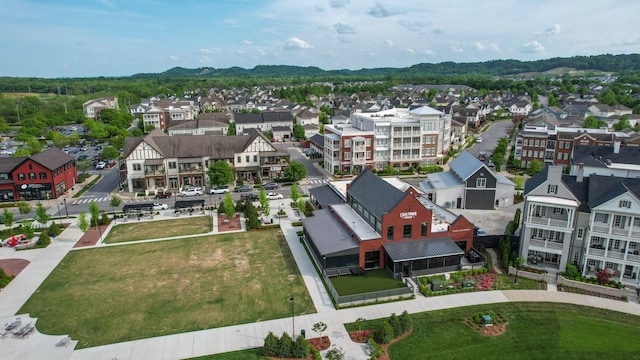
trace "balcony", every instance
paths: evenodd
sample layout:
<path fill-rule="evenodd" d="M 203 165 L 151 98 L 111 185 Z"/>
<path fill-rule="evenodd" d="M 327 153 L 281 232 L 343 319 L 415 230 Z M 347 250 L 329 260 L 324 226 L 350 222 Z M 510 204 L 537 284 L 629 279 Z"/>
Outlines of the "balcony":
<path fill-rule="evenodd" d="M 609 234 L 609 228 L 605 226 L 598 226 L 594 225 L 591 227 L 591 231 L 595 233 Z"/>
<path fill-rule="evenodd" d="M 622 260 L 624 260 L 625 256 L 624 249 L 621 250 L 623 251 L 617 250 L 608 250 L 606 256 L 608 258 Z"/>
<path fill-rule="evenodd" d="M 604 250 L 602 249 L 593 248 L 589 248 L 588 253 L 590 255 L 600 256 L 604 256 Z"/>
<path fill-rule="evenodd" d="M 564 245 L 563 242 L 559 242 L 553 241 L 548 240 L 530 239 L 530 245 L 541 247 L 549 249 L 562 250 Z"/>
<path fill-rule="evenodd" d="M 628 261 L 630 261 L 640 263 L 640 255 L 634 254 L 627 254 L 626 259 Z"/>
<path fill-rule="evenodd" d="M 357 165 L 365 164 L 366 162 L 366 158 L 364 157 L 355 157 L 351 159 L 352 164 L 359 164 Z"/>
<path fill-rule="evenodd" d="M 535 224 L 544 225 L 563 228 L 568 228 L 569 223 L 568 222 L 568 221 L 563 220 L 553 219 L 545 217 L 530 217 L 530 222 Z"/>

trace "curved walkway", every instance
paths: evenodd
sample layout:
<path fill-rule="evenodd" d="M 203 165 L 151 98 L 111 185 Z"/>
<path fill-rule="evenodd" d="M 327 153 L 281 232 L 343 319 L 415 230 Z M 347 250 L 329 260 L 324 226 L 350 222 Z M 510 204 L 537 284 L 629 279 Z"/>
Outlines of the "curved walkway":
<path fill-rule="evenodd" d="M 403 312 L 417 313 L 457 307 L 516 301 L 536 301 L 570 303 L 607 309 L 640 316 L 640 305 L 601 298 L 569 293 L 531 290 L 490 291 L 459 294 L 426 298 L 419 295 L 416 299 L 397 302 L 337 310 L 333 306 L 329 296 L 297 236 L 295 228 L 290 223 L 299 219 L 287 207 L 288 218 L 280 220 L 282 229 L 316 308 L 317 313 L 294 317 L 296 332 L 305 329 L 308 337 L 317 337 L 312 331 L 313 324 L 321 321 L 329 325 L 324 334 L 329 336 L 333 345 L 344 350 L 346 359 L 368 359 L 368 354 L 364 345 L 355 343 L 350 340 L 343 324 L 362 318 L 369 320 L 386 317 L 393 313 L 399 314 Z M 179 359 L 260 347 L 270 331 L 276 334 L 291 333 L 294 325 L 291 317 L 273 320 L 171 335 L 125 342 L 72 351 L 72 346 L 59 346 L 64 335 L 51 336 L 35 333 L 26 340 L 0 339 L 0 358 L 7 359 L 151 359 Z M 30 250 L 13 254 L 13 258 L 23 257 L 32 262 L 0 294 L 0 321 L 14 318 L 22 305 L 68 252 L 83 234 L 73 223 L 45 249 Z"/>

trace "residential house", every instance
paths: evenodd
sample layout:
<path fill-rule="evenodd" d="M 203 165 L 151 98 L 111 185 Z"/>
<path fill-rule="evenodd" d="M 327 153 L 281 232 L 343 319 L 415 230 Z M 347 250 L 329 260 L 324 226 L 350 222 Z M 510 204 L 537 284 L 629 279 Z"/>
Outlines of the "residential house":
<path fill-rule="evenodd" d="M 429 200 L 442 207 L 449 208 L 480 209 L 491 210 L 497 207 L 504 207 L 514 205 L 515 184 L 504 176 L 491 170 L 488 166 L 467 151 L 463 152 L 449 164 L 450 171 L 428 174 L 426 179 L 419 184 L 419 188 Z"/>
<path fill-rule="evenodd" d="M 290 111 L 266 111 L 261 113 L 251 113 L 235 114 L 234 119 L 236 126 L 236 133 L 239 134 L 248 133 L 249 129 L 256 129 L 262 132 L 272 132 L 274 127 L 288 128 L 288 133 L 285 133 L 282 138 L 289 138 L 292 132 L 294 119 Z M 273 136 L 278 140 L 280 139 Z"/>

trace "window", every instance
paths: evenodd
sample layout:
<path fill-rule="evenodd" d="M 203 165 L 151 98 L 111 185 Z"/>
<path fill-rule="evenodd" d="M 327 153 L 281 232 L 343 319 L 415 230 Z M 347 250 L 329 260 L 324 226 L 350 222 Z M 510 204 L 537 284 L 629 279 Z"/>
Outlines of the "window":
<path fill-rule="evenodd" d="M 393 240 L 394 228 L 394 226 L 388 226 L 387 229 L 387 240 Z"/>
<path fill-rule="evenodd" d="M 596 260 L 594 259 L 589 259 L 588 262 L 588 266 L 595 267 L 596 265 Z"/>
<path fill-rule="evenodd" d="M 578 228 L 577 231 L 577 237 L 578 239 L 582 239 L 584 234 L 584 229 L 582 228 Z"/>
<path fill-rule="evenodd" d="M 367 138 L 366 140 L 365 138 L 365 146 L 370 146 L 371 144 L 371 139 Z"/>
<path fill-rule="evenodd" d="M 485 188 L 486 186 L 486 178 L 478 178 L 476 181 L 476 187 L 481 188 Z"/>
<path fill-rule="evenodd" d="M 9 180 L 10 178 L 10 174 L 6 173 L 0 173 L 0 180 Z"/>
<path fill-rule="evenodd" d="M 175 162 L 169 162 L 168 164 L 169 169 L 176 169 L 177 165 L 177 163 Z"/>
<path fill-rule="evenodd" d="M 40 172 L 39 175 L 40 179 L 47 179 L 47 173 L 45 172 Z"/>
<path fill-rule="evenodd" d="M 23 173 L 19 173 L 18 176 L 18 180 L 25 180 L 25 174 Z"/>
<path fill-rule="evenodd" d="M 242 160 L 241 156 L 237 156 L 237 163 L 241 163 L 241 158 Z"/>
<path fill-rule="evenodd" d="M 614 218 L 613 225 L 616 227 L 624 227 L 625 217 L 624 217 L 620 215 L 615 215 Z"/>
<path fill-rule="evenodd" d="M 421 223 L 421 235 L 422 237 L 426 237 L 427 236 L 427 232 L 428 224 L 426 222 L 422 222 L 424 223 Z"/>
<path fill-rule="evenodd" d="M 636 226 L 640 226 L 640 218 L 637 218 L 637 217 L 633 219 L 633 224 L 634 228 Z"/>
<path fill-rule="evenodd" d="M 36 180 L 36 174 L 34 172 L 30 172 L 29 175 L 29 179 L 32 180 Z"/>
<path fill-rule="evenodd" d="M 631 206 L 631 202 L 627 200 L 620 200 L 619 203 L 619 207 L 630 208 Z"/>
<path fill-rule="evenodd" d="M 606 264 L 606 268 L 609 269 L 614 269 L 614 264 L 610 262 L 607 262 Z"/>
<path fill-rule="evenodd" d="M 557 159 L 560 160 L 562 159 L 562 153 L 557 153 Z"/>
<path fill-rule="evenodd" d="M 345 152 L 344 155 L 344 159 L 346 160 L 350 160 L 351 158 L 351 152 Z"/>
<path fill-rule="evenodd" d="M 133 167 L 133 171 L 140 171 L 141 169 L 141 164 L 135 164 L 134 162 Z"/>
<path fill-rule="evenodd" d="M 600 213 L 596 213 L 595 216 L 595 221 L 597 222 L 608 223 L 608 214 Z"/>
<path fill-rule="evenodd" d="M 350 148 L 352 143 L 352 140 L 345 140 L 344 145 L 345 148 Z"/>
<path fill-rule="evenodd" d="M 245 156 L 245 160 L 248 164 L 250 161 L 250 156 L 248 155 Z"/>
<path fill-rule="evenodd" d="M 253 157 L 253 162 L 258 162 L 258 157 L 259 156 L 255 155 Z"/>
<path fill-rule="evenodd" d="M 557 185 L 548 185 L 548 193 L 553 194 L 557 194 Z"/>
<path fill-rule="evenodd" d="M 405 224 L 403 227 L 403 238 L 406 239 L 410 239 L 412 235 L 412 225 L 410 224 Z"/>
<path fill-rule="evenodd" d="M 564 209 L 562 208 L 560 208 L 554 207 L 554 214 L 562 214 L 564 213 Z"/>

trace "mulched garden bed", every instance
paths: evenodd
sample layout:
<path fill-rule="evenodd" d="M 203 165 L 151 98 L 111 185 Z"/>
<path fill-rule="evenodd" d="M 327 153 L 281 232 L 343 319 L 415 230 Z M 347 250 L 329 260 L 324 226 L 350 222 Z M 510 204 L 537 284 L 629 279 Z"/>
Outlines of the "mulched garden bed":
<path fill-rule="evenodd" d="M 322 351 L 327 349 L 329 348 L 331 344 L 330 340 L 328 336 L 324 336 L 320 337 L 308 339 L 307 338 L 307 342 L 312 346 L 315 347 L 318 351 Z"/>
<path fill-rule="evenodd" d="M 241 223 L 240 216 L 234 216 L 233 218 L 229 219 L 226 214 L 218 214 L 218 232 L 224 232 L 241 230 Z"/>
<path fill-rule="evenodd" d="M 626 302 L 628 301 L 628 299 L 610 295 L 589 291 L 564 285 L 562 286 L 558 286 L 558 291 L 587 295 L 604 298 L 621 301 Z"/>

